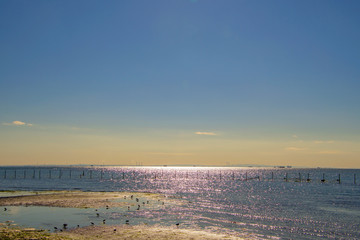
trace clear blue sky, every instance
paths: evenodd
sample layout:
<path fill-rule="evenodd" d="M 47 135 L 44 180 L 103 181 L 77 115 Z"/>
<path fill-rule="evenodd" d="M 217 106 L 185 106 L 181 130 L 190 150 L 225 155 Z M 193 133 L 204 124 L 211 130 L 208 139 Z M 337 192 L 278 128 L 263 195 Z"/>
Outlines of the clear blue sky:
<path fill-rule="evenodd" d="M 315 155 L 310 146 L 295 146 L 294 139 L 311 142 L 318 141 L 340 143 L 325 150 L 342 159 L 350 154 L 354 165 L 360 168 L 360 163 L 354 163 L 360 154 L 356 149 L 360 141 L 360 1 L 279 1 L 229 1 L 197 0 L 159 1 L 19 1 L 0 0 L 0 124 L 1 140 L 15 147 L 18 140 L 8 141 L 16 133 L 21 138 L 25 131 L 29 137 L 45 131 L 53 140 L 62 132 L 60 128 L 86 129 L 88 134 L 101 136 L 126 137 L 136 140 L 138 135 L 159 141 L 153 152 L 179 153 L 193 154 L 187 146 L 182 149 L 180 143 L 174 143 L 173 148 L 161 149 L 161 141 L 178 141 L 166 136 L 178 132 L 212 132 L 216 134 L 199 137 L 217 138 L 216 146 L 228 145 L 228 141 L 280 141 L 285 145 L 278 149 L 296 149 L 296 153 L 307 151 Z M 24 141 L 18 150 L 2 155 L 0 161 L 5 162 L 12 158 L 19 160 L 22 147 L 27 148 Z M 244 160 L 241 151 L 230 149 L 238 153 L 230 163 L 252 162 L 251 158 Z M 21 121 L 31 125 L 13 126 L 13 121 Z M 161 138 L 151 134 L 158 131 L 162 132 Z M 70 148 L 65 140 L 58 145 Z M 39 152 L 35 151 L 33 159 L 40 158 Z M 224 164 L 224 160 L 219 157 L 216 164 Z M 266 163 L 258 157 L 254 163 Z M 122 161 L 132 157 L 130 152 Z M 345 150 L 347 141 L 352 147 Z M 85 156 L 75 158 L 84 161 Z M 223 152 L 229 151 L 225 146 Z M 67 157 L 72 159 L 70 152 Z"/>

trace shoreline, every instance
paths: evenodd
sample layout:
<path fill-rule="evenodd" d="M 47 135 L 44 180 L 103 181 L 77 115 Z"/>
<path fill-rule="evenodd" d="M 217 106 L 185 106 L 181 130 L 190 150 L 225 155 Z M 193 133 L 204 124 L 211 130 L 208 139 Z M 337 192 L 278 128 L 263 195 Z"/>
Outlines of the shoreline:
<path fill-rule="evenodd" d="M 150 210 L 156 208 L 161 208 L 166 206 L 183 204 L 184 200 L 161 194 L 134 192 L 94 192 L 72 191 L 13 191 L 5 196 L 0 197 L 0 206 L 4 207 L 4 211 L 11 211 L 11 207 L 36 207 L 61 208 L 73 208 L 94 210 L 95 215 L 101 209 L 117 209 L 121 208 L 129 212 L 134 212 L 138 210 L 140 205 L 142 209 Z M 9 222 L 0 224 L 0 239 L 46 239 L 50 240 L 67 239 L 83 240 L 88 239 L 167 239 L 175 240 L 180 239 L 243 239 L 237 236 L 226 233 L 215 233 L 210 230 L 181 228 L 181 225 L 167 226 L 146 224 L 98 225 L 86 225 L 81 227 L 67 226 L 58 226 L 54 232 L 34 228 L 18 227 L 16 222 L 7 221 Z"/>
<path fill-rule="evenodd" d="M 112 240 L 121 239 L 119 240 L 131 239 L 146 240 L 144 239 L 191 240 L 197 240 L 206 239 L 210 240 L 221 239 L 235 240 L 254 239 L 250 235 L 245 238 L 227 234 L 214 233 L 209 231 L 190 229 L 184 229 L 173 227 L 138 225 L 133 226 L 123 225 L 101 226 L 91 226 L 61 231 L 62 232 L 51 233 L 46 231 L 33 228 L 24 228 L 2 224 L 0 224 L 0 238 L 9 240 L 22 239 L 43 240 L 41 239 L 54 240 Z"/>

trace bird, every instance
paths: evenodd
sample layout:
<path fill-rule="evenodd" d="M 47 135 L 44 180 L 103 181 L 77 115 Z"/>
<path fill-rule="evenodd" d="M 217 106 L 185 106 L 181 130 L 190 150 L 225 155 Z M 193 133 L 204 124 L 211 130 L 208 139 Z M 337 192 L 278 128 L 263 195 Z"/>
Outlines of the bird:
<path fill-rule="evenodd" d="M 130 210 L 130 206 L 128 206 L 128 210 Z"/>
<path fill-rule="evenodd" d="M 7 208 L 4 208 L 4 211 L 7 211 Z"/>
<path fill-rule="evenodd" d="M 59 228 L 55 227 L 53 228 L 56 230 Z"/>
<path fill-rule="evenodd" d="M 133 199 L 133 195 L 131 195 L 131 199 Z"/>
<path fill-rule="evenodd" d="M 126 220 L 126 224 L 129 224 L 129 220 Z"/>
<path fill-rule="evenodd" d="M 91 225 L 94 225 L 93 221 L 92 223 L 91 221 Z"/>
<path fill-rule="evenodd" d="M 139 200 L 140 199 L 136 198 L 136 201 L 139 202 Z"/>
<path fill-rule="evenodd" d="M 99 217 L 99 213 L 96 213 L 97 217 Z"/>
<path fill-rule="evenodd" d="M 80 226 L 81 225 L 77 225 L 78 229 Z"/>
<path fill-rule="evenodd" d="M 116 228 L 115 227 L 113 231 L 116 232 Z"/>
<path fill-rule="evenodd" d="M 64 229 L 67 229 L 67 225 L 69 224 L 64 223 L 63 226 Z"/>
<path fill-rule="evenodd" d="M 176 223 L 176 226 L 179 227 L 179 223 Z"/>

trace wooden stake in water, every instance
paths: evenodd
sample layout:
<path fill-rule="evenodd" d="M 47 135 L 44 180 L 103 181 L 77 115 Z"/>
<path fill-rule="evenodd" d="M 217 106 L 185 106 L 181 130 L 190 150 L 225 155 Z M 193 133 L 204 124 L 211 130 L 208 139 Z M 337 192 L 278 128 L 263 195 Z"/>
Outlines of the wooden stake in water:
<path fill-rule="evenodd" d="M 287 183 L 288 181 L 288 173 L 286 173 L 285 180 Z"/>
<path fill-rule="evenodd" d="M 272 177 L 271 178 L 273 182 L 274 180 L 274 175 L 272 171 Z"/>
<path fill-rule="evenodd" d="M 341 177 L 339 173 L 338 175 L 338 179 L 337 180 L 340 185 L 341 183 Z"/>
<path fill-rule="evenodd" d="M 321 181 L 321 182 L 325 182 L 325 174 L 323 172 L 323 177 Z"/>
<path fill-rule="evenodd" d="M 356 174 L 354 174 L 354 184 L 356 184 Z"/>
<path fill-rule="evenodd" d="M 247 181 L 248 180 L 247 171 L 246 174 L 245 181 Z"/>

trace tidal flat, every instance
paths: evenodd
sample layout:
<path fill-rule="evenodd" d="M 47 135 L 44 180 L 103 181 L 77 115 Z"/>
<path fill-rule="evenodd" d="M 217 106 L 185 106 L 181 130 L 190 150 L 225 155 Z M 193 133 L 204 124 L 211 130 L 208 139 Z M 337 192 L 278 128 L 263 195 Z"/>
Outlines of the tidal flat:
<path fill-rule="evenodd" d="M 29 217 L 29 221 L 40 221 L 37 215 L 41 215 L 50 222 L 46 224 L 50 229 L 22 227 L 17 224 L 18 221 L 8 220 L 1 224 L 0 229 L 0 239 L 47 239 L 52 240 L 65 239 L 182 239 L 244 239 L 239 237 L 230 235 L 195 229 L 184 229 L 177 225 L 172 226 L 150 225 L 134 221 L 128 213 L 134 211 L 146 210 L 172 205 L 181 205 L 183 201 L 167 195 L 150 193 L 130 192 L 94 192 L 72 191 L 38 191 L 34 192 L 18 191 L 13 191 L 9 192 L 2 192 L 0 199 L 0 204 L 3 208 L 2 210 L 3 220 L 7 217 L 15 216 L 19 219 Z M 122 223 L 120 224 L 112 219 L 115 214 L 122 214 Z M 86 211 L 87 215 L 91 215 L 90 222 L 85 222 L 81 220 L 84 215 L 81 211 Z M 74 218 L 70 217 L 66 222 L 64 216 L 60 217 L 67 211 L 73 212 Z M 52 225 L 51 220 L 58 217 L 65 220 L 59 221 L 54 220 Z M 50 215 L 47 210 L 54 211 Z M 76 225 L 75 221 L 81 221 Z"/>

